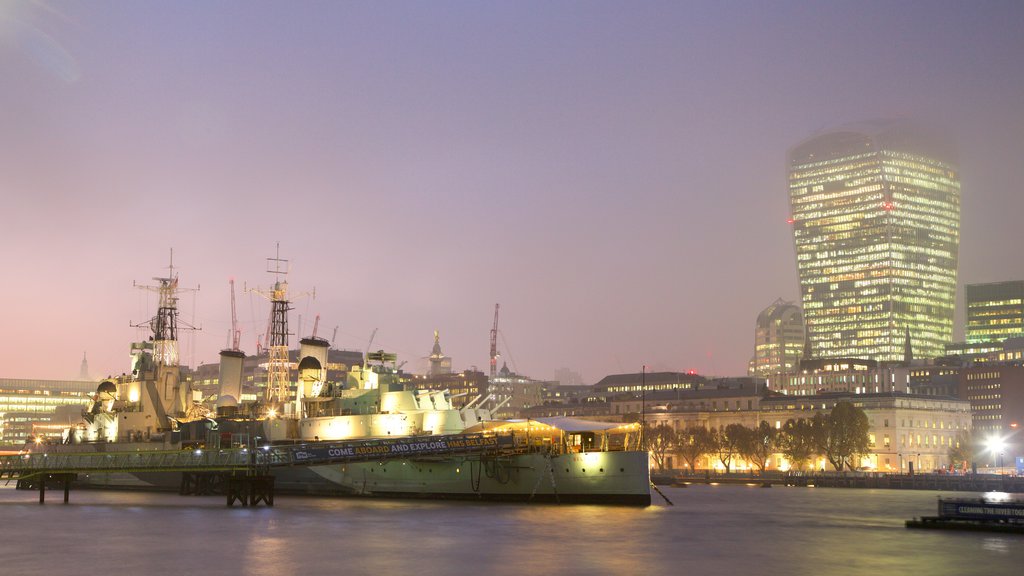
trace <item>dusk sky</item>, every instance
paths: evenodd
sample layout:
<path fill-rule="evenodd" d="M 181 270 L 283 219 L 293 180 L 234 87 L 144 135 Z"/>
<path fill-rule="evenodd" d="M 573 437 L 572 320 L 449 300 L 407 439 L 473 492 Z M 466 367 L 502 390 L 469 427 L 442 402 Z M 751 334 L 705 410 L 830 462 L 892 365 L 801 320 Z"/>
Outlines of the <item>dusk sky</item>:
<path fill-rule="evenodd" d="M 242 289 L 272 284 L 265 261 L 276 249 L 291 262 L 290 289 L 317 297 L 296 300 L 290 326 L 308 336 L 319 313 L 319 335 L 329 338 L 337 325 L 336 347 L 362 350 L 376 327 L 373 347 L 397 352 L 409 371 L 423 370 L 437 329 L 456 369 L 486 368 L 494 304 L 501 303 L 499 348 L 511 369 L 547 380 L 559 366 L 578 370 L 589 384 L 610 373 L 693 369 L 705 375 L 745 375 L 757 313 L 778 298 L 800 299 L 787 211 L 787 149 L 822 129 L 874 118 L 912 118 L 947 129 L 960 151 L 962 210 L 958 309 L 963 307 L 962 284 L 1024 278 L 1024 2 L 1003 2 L 239 2 L 4 1 L 0 1 L 0 192 L 2 198 L 0 378 L 75 378 L 84 351 L 94 378 L 128 370 L 128 345 L 141 334 L 131 326 L 155 314 L 156 297 L 132 287 L 165 273 L 171 248 L 182 287 L 201 287 L 182 295 L 180 320 L 203 328 L 181 336 L 184 363 L 214 362 L 229 340 L 229 278 L 235 278 L 243 349 L 251 354 L 266 327 L 269 304 Z"/>

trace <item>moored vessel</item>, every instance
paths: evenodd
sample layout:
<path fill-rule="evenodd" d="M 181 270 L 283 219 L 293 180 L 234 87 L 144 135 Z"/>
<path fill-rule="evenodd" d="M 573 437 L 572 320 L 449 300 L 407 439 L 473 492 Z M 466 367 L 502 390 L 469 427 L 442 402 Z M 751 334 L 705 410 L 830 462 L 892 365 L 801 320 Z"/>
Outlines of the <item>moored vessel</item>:
<path fill-rule="evenodd" d="M 93 402 L 77 421 L 71 417 L 61 445 L 44 447 L 51 452 L 107 453 L 133 451 L 271 449 L 290 457 L 323 449 L 342 451 L 365 442 L 446 439 L 462 434 L 485 438 L 501 436 L 509 448 L 499 451 L 440 450 L 425 454 L 386 453 L 374 458 L 334 459 L 328 462 L 293 460 L 292 465 L 273 469 L 278 491 L 314 494 L 532 501 L 651 504 L 648 453 L 640 449 L 639 425 L 595 422 L 563 418 L 510 421 L 492 420 L 491 415 L 498 407 L 490 397 L 477 397 L 457 409 L 449 392 L 408 389 L 400 381 L 395 355 L 380 351 L 366 354 L 362 366 L 351 366 L 344 383 L 327 382 L 327 340 L 314 337 L 301 340 L 297 363 L 288 361 L 287 283 L 279 278 L 269 292 L 273 308 L 269 325 L 267 381 L 263 398 L 243 403 L 241 364 L 246 355 L 235 346 L 221 353 L 219 392 L 215 398 L 203 398 L 183 380 L 177 360 L 177 276 L 172 273 L 159 280 L 160 307 L 157 316 L 145 324 L 153 330 L 149 341 L 132 345 L 132 367 L 129 373 L 100 382 Z M 78 484 L 118 488 L 175 489 L 185 484 L 181 472 L 133 471 L 79 474 Z"/>

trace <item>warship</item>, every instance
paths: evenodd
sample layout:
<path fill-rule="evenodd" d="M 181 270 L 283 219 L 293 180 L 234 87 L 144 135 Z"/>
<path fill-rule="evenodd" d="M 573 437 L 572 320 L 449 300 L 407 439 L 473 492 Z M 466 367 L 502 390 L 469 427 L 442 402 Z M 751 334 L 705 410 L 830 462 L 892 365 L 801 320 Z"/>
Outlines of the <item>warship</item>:
<path fill-rule="evenodd" d="M 365 353 L 362 365 L 350 366 L 344 383 L 327 382 L 329 341 L 314 336 L 301 339 L 296 363 L 289 360 L 288 287 L 280 258 L 271 258 L 277 278 L 267 295 L 272 307 L 266 342 L 266 381 L 261 398 L 243 402 L 242 377 L 245 354 L 238 348 L 238 332 L 233 325 L 233 345 L 220 353 L 218 393 L 206 398 L 183 378 L 178 359 L 178 280 L 173 268 L 151 288 L 160 294 L 156 317 L 142 324 L 152 331 L 147 341 L 131 344 L 131 371 L 100 382 L 90 405 L 80 414 L 57 415 L 67 423 L 60 446 L 48 446 L 48 451 L 107 452 L 288 447 L 294 457 L 340 453 L 387 440 L 390 452 L 351 461 L 311 458 L 308 464 L 273 469 L 278 491 L 286 493 L 461 499 L 575 502 L 650 505 L 649 453 L 641 449 L 639 425 L 558 418 L 495 420 L 490 415 L 502 406 L 488 396 L 477 396 L 458 408 L 450 391 L 408 389 L 401 381 L 396 356 L 382 351 Z M 176 489 L 183 484 L 180 472 L 102 472 L 78 476 L 79 485 L 113 488 Z M 436 448 L 501 437 L 503 452 L 456 453 Z"/>

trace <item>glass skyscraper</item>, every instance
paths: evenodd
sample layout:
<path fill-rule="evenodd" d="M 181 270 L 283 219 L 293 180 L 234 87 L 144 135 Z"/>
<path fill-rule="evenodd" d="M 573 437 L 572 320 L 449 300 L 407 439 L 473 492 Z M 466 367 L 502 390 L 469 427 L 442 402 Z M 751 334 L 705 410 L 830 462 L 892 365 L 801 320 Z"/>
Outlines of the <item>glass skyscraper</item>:
<path fill-rule="evenodd" d="M 945 344 L 951 342 L 955 302 L 960 218 L 960 184 L 952 153 L 942 143 L 906 123 L 884 122 L 848 126 L 812 137 L 789 151 L 790 222 L 793 232 L 806 330 L 813 358 L 861 358 L 895 362 L 904 359 L 906 338 L 909 333 L 915 358 L 942 356 Z"/>

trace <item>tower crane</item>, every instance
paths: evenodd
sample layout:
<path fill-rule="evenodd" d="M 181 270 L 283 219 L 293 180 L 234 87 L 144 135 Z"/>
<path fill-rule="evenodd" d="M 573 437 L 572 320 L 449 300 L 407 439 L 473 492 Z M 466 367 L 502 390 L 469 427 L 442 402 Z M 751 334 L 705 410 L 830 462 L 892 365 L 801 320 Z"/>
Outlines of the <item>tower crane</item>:
<path fill-rule="evenodd" d="M 498 356 L 497 349 L 497 339 L 498 327 L 499 309 L 500 305 L 496 302 L 495 307 L 493 325 L 490 335 L 490 378 L 492 379 L 496 377 L 497 369 L 496 370 Z"/>
<path fill-rule="evenodd" d="M 231 349 L 235 351 L 239 351 L 240 341 L 240 331 L 238 327 L 236 309 L 236 303 L 234 285 L 234 280 L 232 277 L 229 281 L 231 294 L 231 321 L 232 341 L 232 345 Z"/>

